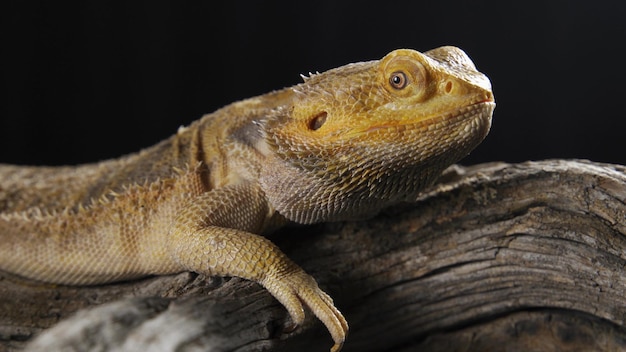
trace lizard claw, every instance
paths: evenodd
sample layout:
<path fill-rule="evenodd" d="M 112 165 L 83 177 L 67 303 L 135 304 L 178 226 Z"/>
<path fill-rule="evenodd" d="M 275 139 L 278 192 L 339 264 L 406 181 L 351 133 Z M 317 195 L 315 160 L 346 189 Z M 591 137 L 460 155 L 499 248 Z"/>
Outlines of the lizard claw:
<path fill-rule="evenodd" d="M 298 328 L 298 324 L 294 323 L 296 322 L 292 322 L 284 326 L 283 331 L 285 333 L 290 333 L 294 331 Z"/>
<path fill-rule="evenodd" d="M 330 352 L 339 352 L 343 346 L 348 330 L 348 326 L 347 322 L 341 313 L 334 305 L 332 298 L 319 288 L 315 280 L 309 275 L 301 270 L 282 276 L 268 276 L 262 283 L 265 288 L 286 308 L 290 315 L 293 323 L 286 327 L 285 331 L 289 332 L 292 331 L 304 322 L 305 316 L 303 304 L 307 306 L 313 313 L 326 327 L 331 335 L 335 343 Z"/>

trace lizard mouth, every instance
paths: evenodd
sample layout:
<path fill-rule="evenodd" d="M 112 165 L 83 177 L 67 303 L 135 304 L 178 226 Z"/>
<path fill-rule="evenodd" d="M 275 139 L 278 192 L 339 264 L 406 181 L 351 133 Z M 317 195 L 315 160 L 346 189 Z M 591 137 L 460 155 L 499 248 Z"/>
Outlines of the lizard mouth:
<path fill-rule="evenodd" d="M 493 96 L 489 96 L 485 98 L 481 100 L 480 100 L 473 104 L 470 104 L 470 106 L 473 105 L 487 104 L 491 104 L 495 105 L 495 100 Z"/>
<path fill-rule="evenodd" d="M 490 127 L 492 113 L 495 106 L 493 99 L 487 99 L 455 109 L 440 114 L 412 124 L 415 128 L 428 131 L 433 134 L 437 130 L 449 128 L 452 129 L 459 127 L 463 129 L 465 133 L 470 133 L 471 129 L 475 128 L 483 122 L 487 123 Z"/>
<path fill-rule="evenodd" d="M 360 131 L 354 131 L 358 134 L 368 134 L 376 131 L 392 129 L 397 133 L 413 130 L 420 130 L 427 131 L 436 130 L 445 126 L 449 126 L 457 124 L 465 120 L 483 119 L 488 118 L 490 123 L 492 113 L 495 106 L 495 102 L 493 97 L 487 97 L 465 106 L 451 110 L 446 111 L 414 121 L 410 121 L 390 124 L 384 124 L 372 126 Z"/>

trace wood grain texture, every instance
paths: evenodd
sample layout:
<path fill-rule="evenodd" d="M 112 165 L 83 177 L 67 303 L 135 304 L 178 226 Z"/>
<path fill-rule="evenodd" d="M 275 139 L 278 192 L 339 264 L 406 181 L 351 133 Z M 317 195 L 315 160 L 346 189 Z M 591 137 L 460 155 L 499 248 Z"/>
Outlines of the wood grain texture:
<path fill-rule="evenodd" d="M 270 237 L 287 255 L 308 271 L 333 298 L 350 323 L 350 334 L 344 347 L 346 351 L 416 350 L 437 351 L 546 351 L 617 350 L 626 348 L 626 276 L 622 275 L 626 260 L 626 167 L 582 161 L 553 160 L 520 164 L 482 164 L 467 168 L 451 167 L 438 184 L 414 203 L 392 208 L 369 220 L 286 228 Z M 125 283 L 90 287 L 41 285 L 2 273 L 0 280 L 0 350 L 21 350 L 29 343 L 29 350 L 69 349 L 168 350 L 192 351 L 325 350 L 333 344 L 322 325 L 309 315 L 304 326 L 287 335 L 281 330 L 289 322 L 286 310 L 258 285 L 241 279 L 206 278 L 187 273 Z"/>

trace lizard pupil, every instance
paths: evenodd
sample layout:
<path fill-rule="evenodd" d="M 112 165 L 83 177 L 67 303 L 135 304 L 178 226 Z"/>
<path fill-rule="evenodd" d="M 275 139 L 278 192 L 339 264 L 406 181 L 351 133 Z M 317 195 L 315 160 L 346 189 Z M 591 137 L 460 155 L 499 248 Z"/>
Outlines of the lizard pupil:
<path fill-rule="evenodd" d="M 402 89 L 406 87 L 408 81 L 405 73 L 399 71 L 392 73 L 392 74 L 389 80 L 390 83 L 393 88 L 398 89 Z"/>

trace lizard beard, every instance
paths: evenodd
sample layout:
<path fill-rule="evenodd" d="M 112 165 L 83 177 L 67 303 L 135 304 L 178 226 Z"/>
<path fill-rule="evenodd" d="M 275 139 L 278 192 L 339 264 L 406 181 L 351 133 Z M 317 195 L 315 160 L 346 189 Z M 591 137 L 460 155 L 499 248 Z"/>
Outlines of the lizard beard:
<path fill-rule="evenodd" d="M 370 216 L 383 208 L 402 201 L 413 201 L 423 189 L 433 183 L 442 171 L 465 156 L 483 140 L 490 128 L 493 105 L 476 105 L 453 117 L 444 117 L 440 123 L 434 123 L 427 131 L 416 124 L 403 126 L 402 138 L 398 138 L 398 131 L 388 130 L 389 137 L 385 143 L 376 142 L 382 138 L 363 139 L 364 143 L 356 143 L 342 151 L 335 150 L 331 158 L 321 151 L 307 155 L 294 155 L 295 148 L 284 146 L 274 149 L 275 153 L 267 159 L 260 178 L 261 186 L 273 207 L 289 220 L 306 224 L 319 222 L 348 220 Z M 288 155 L 280 154 L 279 150 L 289 151 Z"/>

